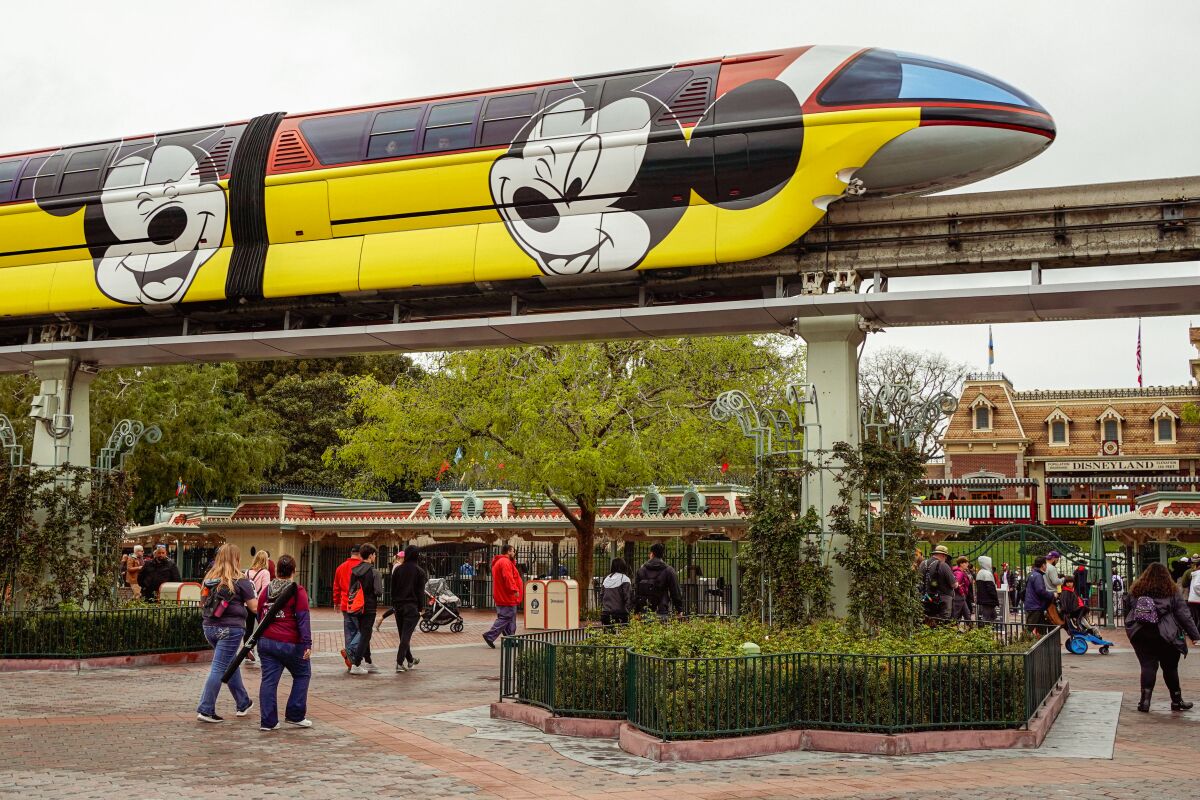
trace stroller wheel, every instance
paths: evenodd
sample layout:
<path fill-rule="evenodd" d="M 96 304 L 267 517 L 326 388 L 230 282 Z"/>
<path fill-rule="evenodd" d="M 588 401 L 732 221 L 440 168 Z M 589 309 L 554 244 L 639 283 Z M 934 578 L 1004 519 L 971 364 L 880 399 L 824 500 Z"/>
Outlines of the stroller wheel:
<path fill-rule="evenodd" d="M 450 624 L 449 629 L 452 633 L 459 633 L 463 632 L 464 628 L 464 624 L 462 620 L 458 620 Z"/>
<path fill-rule="evenodd" d="M 1104 645 L 1099 648 L 1099 653 L 1102 655 L 1108 655 L 1110 649 L 1108 645 Z"/>
<path fill-rule="evenodd" d="M 419 623 L 419 627 L 422 632 L 429 633 L 433 632 L 437 630 L 438 626 L 429 622 L 426 620 L 421 620 Z"/>
<path fill-rule="evenodd" d="M 1081 637 L 1071 637 L 1065 644 L 1066 649 L 1073 654 L 1080 655 L 1086 653 L 1088 646 L 1087 641 Z"/>

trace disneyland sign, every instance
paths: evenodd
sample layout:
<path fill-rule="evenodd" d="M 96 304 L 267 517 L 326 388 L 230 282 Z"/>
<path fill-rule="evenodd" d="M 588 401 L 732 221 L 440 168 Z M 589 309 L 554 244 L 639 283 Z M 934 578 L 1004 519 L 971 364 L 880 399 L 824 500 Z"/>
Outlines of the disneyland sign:
<path fill-rule="evenodd" d="M 1047 473 L 1058 472 L 1132 472 L 1177 471 L 1179 467 L 1179 459 L 1117 459 L 1113 460 L 1085 460 L 1046 462 L 1045 468 Z"/>

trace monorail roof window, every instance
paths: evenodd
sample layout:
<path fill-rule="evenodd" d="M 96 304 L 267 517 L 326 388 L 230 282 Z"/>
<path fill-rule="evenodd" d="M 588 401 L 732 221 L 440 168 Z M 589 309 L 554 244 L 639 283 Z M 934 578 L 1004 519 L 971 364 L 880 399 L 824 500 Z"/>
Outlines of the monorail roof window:
<path fill-rule="evenodd" d="M 540 126 L 540 131 L 542 138 L 588 134 L 592 132 L 595 126 L 595 116 L 594 111 L 599 93 L 599 83 L 585 86 L 572 85 L 567 87 L 549 90 L 546 95 L 545 109 Z"/>
<path fill-rule="evenodd" d="M 329 166 L 357 161 L 362 158 L 362 143 L 371 115 L 368 111 L 351 114 L 319 117 L 303 120 L 299 126 L 305 139 L 313 149 L 322 165 Z"/>
<path fill-rule="evenodd" d="M 1010 85 L 983 73 L 955 64 L 913 55 L 878 49 L 871 49 L 862 54 L 841 71 L 821 92 L 819 100 L 823 105 L 854 105 L 870 103 L 892 103 L 910 100 L 937 102 L 953 101 L 1003 104 L 1044 111 L 1032 98 Z"/>
<path fill-rule="evenodd" d="M 485 110 L 480 141 L 481 146 L 507 145 L 512 143 L 536 110 L 538 92 L 527 92 L 519 94 L 494 97 L 489 99 Z"/>
<path fill-rule="evenodd" d="M 377 115 L 372 126 L 367 159 L 380 159 L 397 157 L 414 154 L 417 150 L 417 130 L 424 112 L 424 107 L 412 107 L 382 112 Z"/>
<path fill-rule="evenodd" d="M 475 122 L 480 104 L 479 99 L 433 106 L 426 123 L 422 151 L 427 152 L 437 152 L 464 149 L 472 147 L 474 143 Z"/>
<path fill-rule="evenodd" d="M 0 162 L 0 203 L 8 201 L 12 193 L 12 189 L 21 165 L 24 159 L 17 159 L 17 160 L 5 162 Z"/>
<path fill-rule="evenodd" d="M 96 149 L 74 152 L 68 159 L 58 194 L 71 195 L 98 191 L 100 187 L 100 175 L 110 150 L 109 146 Z"/>
<path fill-rule="evenodd" d="M 145 172 L 149 163 L 149 157 L 154 140 L 147 139 L 131 143 L 126 143 L 121 146 L 112 160 L 103 184 L 106 190 L 110 189 L 136 187 L 144 185 Z M 146 157 L 134 159 L 128 158 L 144 150 Z"/>

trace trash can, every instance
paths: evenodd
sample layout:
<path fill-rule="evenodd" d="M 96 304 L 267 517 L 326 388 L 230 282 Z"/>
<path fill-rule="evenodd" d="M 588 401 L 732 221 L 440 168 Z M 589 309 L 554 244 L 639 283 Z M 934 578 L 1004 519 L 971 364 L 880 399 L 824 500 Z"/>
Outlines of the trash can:
<path fill-rule="evenodd" d="M 578 583 L 572 579 L 554 579 L 545 581 L 545 628 L 553 630 L 579 628 L 579 596 Z"/>
<path fill-rule="evenodd" d="M 188 582 L 166 582 L 160 585 L 158 598 L 160 604 L 172 604 L 199 603 L 201 599 L 201 593 L 202 587 L 200 583 L 187 581 Z"/>
<path fill-rule="evenodd" d="M 526 580 L 524 594 L 524 629 L 529 630 L 547 630 L 546 603 L 547 585 L 550 581 L 539 579 Z"/>

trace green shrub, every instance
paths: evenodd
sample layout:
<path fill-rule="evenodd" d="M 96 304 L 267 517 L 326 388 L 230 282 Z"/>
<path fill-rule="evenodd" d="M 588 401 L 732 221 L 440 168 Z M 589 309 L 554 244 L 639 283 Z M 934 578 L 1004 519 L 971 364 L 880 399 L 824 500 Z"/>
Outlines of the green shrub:
<path fill-rule="evenodd" d="M 144 606 L 112 611 L 84 611 L 72 609 L 44 612 L 24 612 L 0 614 L 0 658 L 80 658 L 153 653 L 176 652 L 207 649 L 208 645 L 203 634 L 200 610 L 196 607 Z"/>

